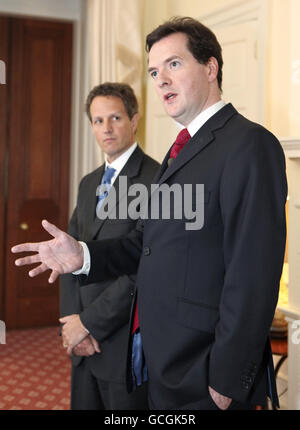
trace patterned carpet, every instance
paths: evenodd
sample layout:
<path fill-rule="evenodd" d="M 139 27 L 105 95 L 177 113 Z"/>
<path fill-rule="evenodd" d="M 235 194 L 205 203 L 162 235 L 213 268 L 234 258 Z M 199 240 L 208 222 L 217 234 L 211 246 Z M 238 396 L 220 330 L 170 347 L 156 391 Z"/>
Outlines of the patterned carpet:
<path fill-rule="evenodd" d="M 70 402 L 70 362 L 62 345 L 58 327 L 49 327 L 49 328 L 22 330 L 15 330 L 7 331 L 6 336 L 6 345 L 0 344 L 0 410 L 68 410 Z"/>

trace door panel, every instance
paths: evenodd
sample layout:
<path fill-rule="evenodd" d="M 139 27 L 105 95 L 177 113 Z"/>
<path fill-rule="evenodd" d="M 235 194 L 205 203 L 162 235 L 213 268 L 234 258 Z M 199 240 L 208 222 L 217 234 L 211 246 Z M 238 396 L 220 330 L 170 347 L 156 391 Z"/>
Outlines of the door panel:
<path fill-rule="evenodd" d="M 8 169 L 7 221 L 6 254 L 5 307 L 6 312 L 5 321 L 9 328 L 18 328 L 47 325 L 57 323 L 58 315 L 58 282 L 51 286 L 47 281 L 49 273 L 34 279 L 28 277 L 28 268 L 15 268 L 14 263 L 15 256 L 9 252 L 13 244 L 30 241 L 39 241 L 50 238 L 46 232 L 42 232 L 41 221 L 45 218 L 64 229 L 67 225 L 68 215 L 68 195 L 70 124 L 71 60 L 72 44 L 72 25 L 68 23 L 10 18 L 9 22 L 11 38 L 10 45 L 11 74 L 9 83 L 10 105 L 8 131 L 9 138 Z"/>
<path fill-rule="evenodd" d="M 220 29 L 216 30 L 216 35 L 222 46 L 223 59 L 224 63 L 223 72 L 223 97 L 226 101 L 230 101 L 238 111 L 252 121 L 262 122 L 261 111 L 261 88 L 262 86 L 260 81 L 262 78 L 259 74 L 259 66 L 257 49 L 258 33 L 258 23 L 255 19 L 254 21 L 248 21 L 238 24 L 225 26 Z"/>

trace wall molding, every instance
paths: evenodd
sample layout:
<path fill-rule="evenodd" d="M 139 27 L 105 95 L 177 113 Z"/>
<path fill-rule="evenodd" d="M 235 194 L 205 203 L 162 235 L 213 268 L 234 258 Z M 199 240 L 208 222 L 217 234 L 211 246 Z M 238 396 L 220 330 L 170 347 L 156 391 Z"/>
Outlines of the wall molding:
<path fill-rule="evenodd" d="M 292 138 L 281 138 L 280 141 L 286 156 L 291 159 L 298 158 L 300 158 L 300 137 L 298 138 L 294 138 L 290 137 Z"/>
<path fill-rule="evenodd" d="M 292 307 L 293 306 L 287 305 L 278 305 L 278 310 L 283 313 L 283 314 L 287 320 L 292 321 L 296 320 L 300 320 L 300 310 Z"/>
<path fill-rule="evenodd" d="M 261 0 L 237 0 L 229 3 L 226 7 L 206 15 L 202 15 L 200 19 L 204 24 L 211 28 L 216 28 L 246 22 L 253 20 L 258 20 L 260 17 L 262 6 Z"/>

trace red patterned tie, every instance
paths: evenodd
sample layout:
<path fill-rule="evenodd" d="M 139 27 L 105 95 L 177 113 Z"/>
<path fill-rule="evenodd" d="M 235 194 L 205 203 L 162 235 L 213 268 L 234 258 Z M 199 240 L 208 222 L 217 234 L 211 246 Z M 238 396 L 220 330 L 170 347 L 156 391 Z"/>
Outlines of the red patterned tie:
<path fill-rule="evenodd" d="M 171 150 L 170 157 L 171 158 L 175 159 L 179 153 L 183 148 L 189 140 L 191 137 L 187 129 L 186 128 L 182 130 L 181 130 L 176 139 L 176 140 L 173 145 Z"/>
<path fill-rule="evenodd" d="M 186 128 L 182 130 L 181 130 L 176 139 L 172 147 L 170 155 L 170 158 L 175 159 L 179 153 L 187 143 L 191 137 L 187 129 Z M 135 309 L 133 325 L 132 330 L 132 335 L 136 332 L 139 327 L 138 310 L 137 305 L 136 303 Z"/>

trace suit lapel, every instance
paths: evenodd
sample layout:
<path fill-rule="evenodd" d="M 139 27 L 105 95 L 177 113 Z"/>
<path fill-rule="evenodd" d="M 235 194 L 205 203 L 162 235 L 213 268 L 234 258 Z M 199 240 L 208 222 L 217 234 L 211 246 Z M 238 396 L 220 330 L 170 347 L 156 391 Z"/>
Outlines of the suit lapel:
<path fill-rule="evenodd" d="M 190 140 L 187 145 L 183 148 L 179 154 L 169 167 L 167 164 L 171 150 L 169 150 L 167 155 L 164 160 L 156 180 L 158 180 L 158 185 L 168 180 L 173 174 L 179 170 L 195 156 L 214 140 L 214 131 L 223 127 L 230 118 L 237 112 L 231 104 L 227 104 L 207 121 Z"/>
<path fill-rule="evenodd" d="M 107 217 L 103 219 L 99 219 L 97 216 L 93 218 L 92 231 L 91 229 L 92 237 L 90 238 L 94 239 L 95 237 L 103 227 L 107 219 L 112 212 L 112 211 L 117 210 L 117 207 L 124 196 L 127 196 L 128 188 L 131 184 L 131 178 L 135 177 L 139 174 L 144 153 L 139 147 L 137 147 L 125 165 L 116 179 L 113 185 L 115 190 L 116 195 L 116 199 L 113 205 L 111 205 L 110 210 L 107 215 Z M 127 176 L 127 187 L 120 188 L 120 176 Z M 96 204 L 93 212 L 96 213 Z"/>
<path fill-rule="evenodd" d="M 199 135 L 200 129 L 196 134 L 196 135 L 191 138 L 187 145 L 183 148 L 179 154 L 169 167 L 165 170 L 163 174 L 159 180 L 159 184 L 160 184 L 168 180 L 168 178 L 183 167 L 187 163 L 198 153 L 208 145 L 214 138 L 213 134 L 211 132 L 205 133 L 201 132 L 201 138 Z"/>
<path fill-rule="evenodd" d="M 96 219 L 96 207 L 98 199 L 97 200 L 96 191 L 97 187 L 100 185 L 102 177 L 104 173 L 105 169 L 105 164 L 101 165 L 91 176 L 88 189 L 82 191 L 85 193 L 84 200 L 86 202 L 84 210 L 85 216 L 86 236 L 86 240 L 91 240 L 93 236 L 93 227 Z"/>

